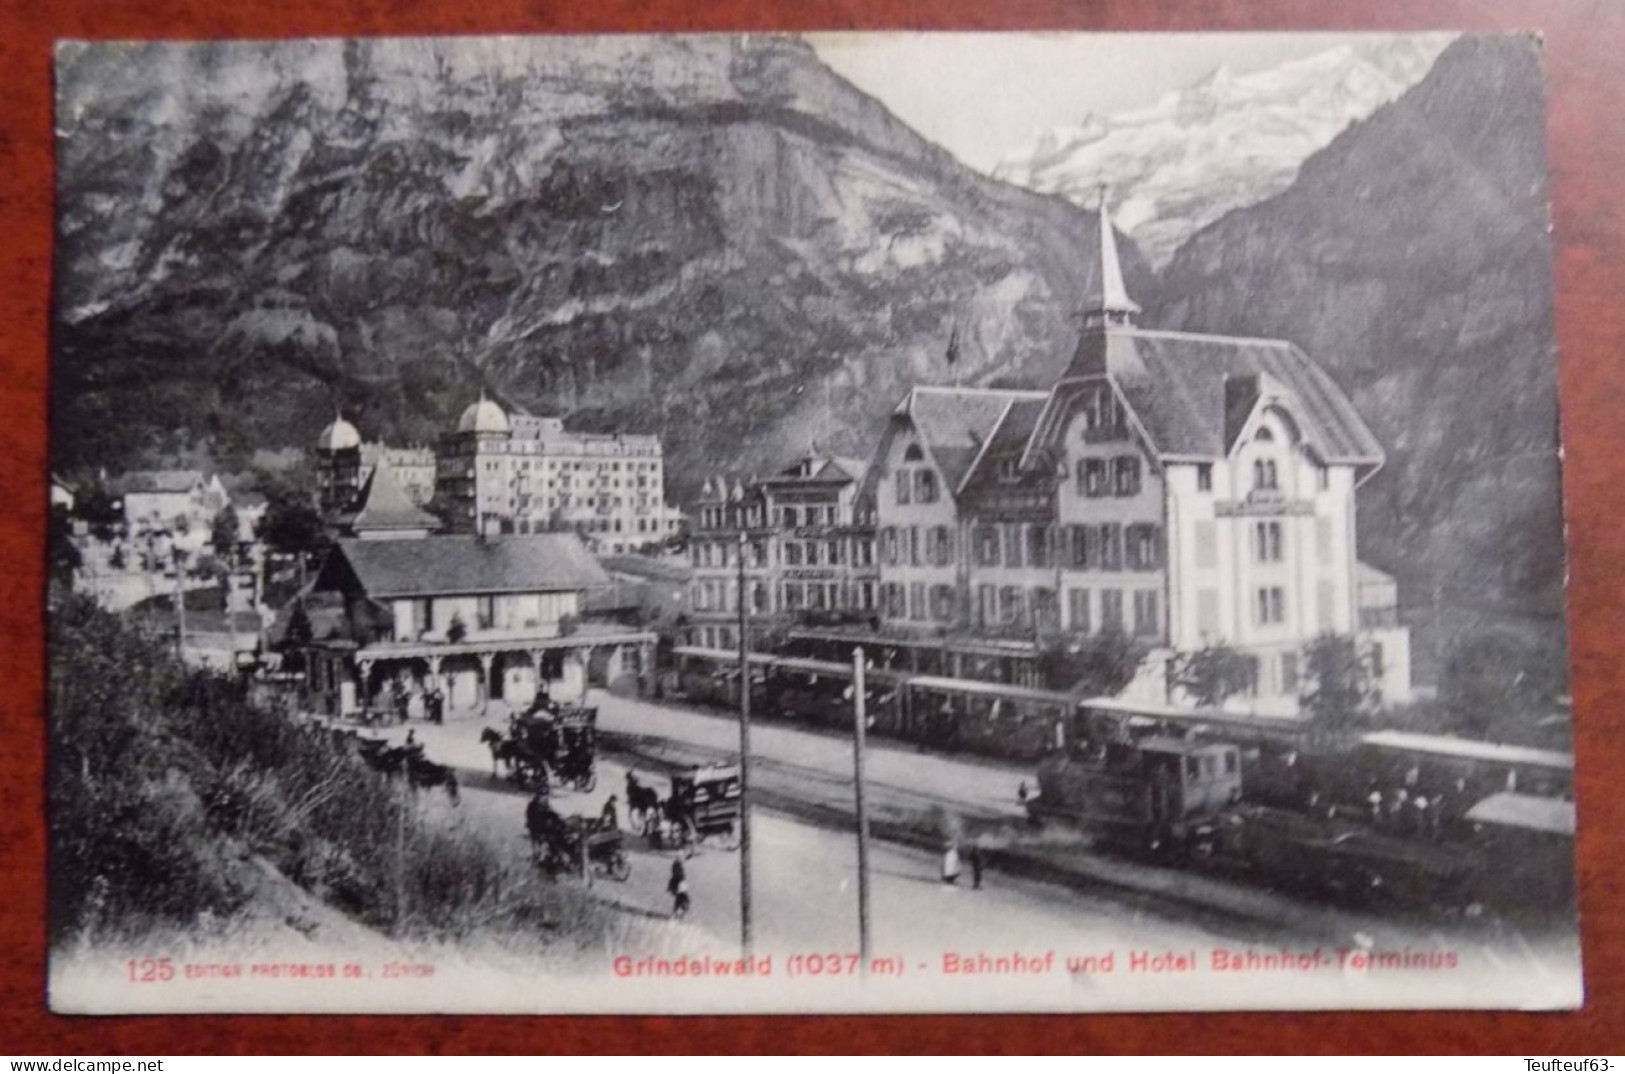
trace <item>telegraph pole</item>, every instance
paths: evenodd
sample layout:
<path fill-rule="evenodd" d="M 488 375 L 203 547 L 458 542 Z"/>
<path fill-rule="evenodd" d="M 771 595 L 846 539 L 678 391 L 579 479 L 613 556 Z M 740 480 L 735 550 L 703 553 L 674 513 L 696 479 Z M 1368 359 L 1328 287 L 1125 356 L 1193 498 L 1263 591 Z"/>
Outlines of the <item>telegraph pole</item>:
<path fill-rule="evenodd" d="M 866 706 L 865 667 L 865 651 L 859 646 L 853 652 L 854 726 L 854 772 L 858 851 L 858 882 L 860 966 L 866 974 L 870 959 L 870 893 L 868 851 L 869 825 L 865 799 Z"/>
<path fill-rule="evenodd" d="M 184 569 L 182 552 L 172 550 L 172 561 L 175 567 L 176 575 L 177 644 L 177 657 L 184 662 L 185 656 L 185 633 L 186 635 Z"/>
<path fill-rule="evenodd" d="M 741 515 L 741 528 L 738 545 L 737 586 L 740 680 L 740 815 L 741 942 L 743 955 L 747 958 L 752 956 L 753 944 L 751 850 L 749 801 L 750 713 L 751 676 L 748 664 L 749 652 L 745 560 L 749 538 Z"/>

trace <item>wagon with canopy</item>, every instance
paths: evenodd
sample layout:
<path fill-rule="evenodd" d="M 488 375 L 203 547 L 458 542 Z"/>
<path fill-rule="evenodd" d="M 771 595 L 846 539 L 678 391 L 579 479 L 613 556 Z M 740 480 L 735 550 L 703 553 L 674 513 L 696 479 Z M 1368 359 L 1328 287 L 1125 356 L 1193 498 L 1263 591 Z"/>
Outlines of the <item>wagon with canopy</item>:
<path fill-rule="evenodd" d="M 680 769 L 671 776 L 671 795 L 661 804 L 661 822 L 654 835 L 661 844 L 675 847 L 688 847 L 711 842 L 725 849 L 736 849 L 740 844 L 743 788 L 738 764 L 713 764 Z"/>

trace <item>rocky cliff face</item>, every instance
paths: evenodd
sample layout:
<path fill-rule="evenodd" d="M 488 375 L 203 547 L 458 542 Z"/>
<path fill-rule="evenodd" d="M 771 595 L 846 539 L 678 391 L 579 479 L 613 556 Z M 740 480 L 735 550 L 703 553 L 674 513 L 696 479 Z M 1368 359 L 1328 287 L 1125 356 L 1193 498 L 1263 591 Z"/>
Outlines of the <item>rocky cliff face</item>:
<path fill-rule="evenodd" d="M 1389 453 L 1387 466 L 1360 493 L 1362 555 L 1400 574 L 1408 599 L 1424 604 L 1436 591 L 1448 604 L 1561 608 L 1562 536 L 1558 477 L 1556 383 L 1539 47 L 1532 39 L 1468 37 L 1447 48 L 1428 77 L 1400 100 L 1357 125 L 1305 162 L 1294 185 L 1278 197 L 1229 215 L 1186 242 L 1165 271 L 1161 296 L 1147 306 L 1146 323 L 1196 330 L 1289 338 L 1303 346 L 1351 395 Z"/>
<path fill-rule="evenodd" d="M 712 466 L 763 467 L 810 445 L 864 456 L 884 412 L 913 381 L 1045 381 L 1069 355 L 1095 240 L 1092 213 L 975 175 L 826 69 L 799 40 L 775 37 L 623 38 L 65 47 L 59 57 L 59 246 L 53 398 L 53 456 L 65 467 L 206 449 L 218 457 L 246 448 L 309 444 L 339 404 L 369 437 L 431 441 L 482 386 L 507 405 L 563 415 L 580 427 L 660 433 L 680 497 Z M 1154 290 L 1145 264 L 1130 248 L 1126 268 L 1138 295 Z M 960 360 L 951 370 L 943 358 L 957 324 Z"/>
<path fill-rule="evenodd" d="M 1223 68 L 1145 108 L 1108 116 L 1089 115 L 1077 126 L 1049 131 L 1027 150 L 1001 162 L 993 174 L 1035 190 L 1059 194 L 1083 206 L 1095 207 L 1101 185 L 1110 187 L 1115 222 L 1130 233 L 1155 265 L 1163 267 L 1183 241 L 1227 212 L 1265 200 L 1289 187 L 1304 159 L 1325 146 L 1352 122 L 1364 118 L 1417 83 L 1451 38 L 1449 34 L 1378 35 L 1260 71 L 1237 75 Z"/>

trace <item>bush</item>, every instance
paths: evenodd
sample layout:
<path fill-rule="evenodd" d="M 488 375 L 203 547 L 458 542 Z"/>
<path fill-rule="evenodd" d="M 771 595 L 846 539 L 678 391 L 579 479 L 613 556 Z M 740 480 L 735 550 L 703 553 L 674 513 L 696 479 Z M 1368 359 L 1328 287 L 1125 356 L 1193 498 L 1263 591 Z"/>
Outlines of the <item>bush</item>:
<path fill-rule="evenodd" d="M 1199 706 L 1220 706 L 1230 697 L 1251 690 L 1257 682 L 1257 658 L 1219 643 L 1191 653 L 1182 654 L 1175 660 L 1172 682 Z"/>
<path fill-rule="evenodd" d="M 1532 723 L 1553 711 L 1557 696 L 1564 690 L 1560 665 L 1554 667 L 1539 647 L 1506 630 L 1469 633 L 1455 639 L 1446 654 L 1441 679 L 1440 700 L 1450 713 L 1455 729 L 1480 737 L 1501 724 Z"/>
<path fill-rule="evenodd" d="M 583 897 L 544 884 L 518 855 L 505 853 L 468 831 L 437 827 L 409 791 L 374 772 L 345 750 L 336 750 L 328 732 L 249 703 L 242 685 L 215 673 L 186 669 L 162 647 L 90 601 L 76 597 L 55 610 L 50 623 L 50 933 L 53 942 L 137 937 L 157 925 L 191 925 L 205 912 L 223 918 L 245 906 L 244 862 L 258 855 L 300 886 L 363 922 L 398 935 L 465 936 L 482 929 L 522 930 L 531 936 L 536 918 L 571 921 L 576 933 L 603 928 L 607 912 Z"/>
<path fill-rule="evenodd" d="M 1099 634 L 1058 636 L 1039 642 L 1037 663 L 1045 687 L 1050 690 L 1075 691 L 1089 697 L 1117 696 L 1133 681 L 1146 655 L 1145 647 L 1121 632 L 1110 631 Z"/>

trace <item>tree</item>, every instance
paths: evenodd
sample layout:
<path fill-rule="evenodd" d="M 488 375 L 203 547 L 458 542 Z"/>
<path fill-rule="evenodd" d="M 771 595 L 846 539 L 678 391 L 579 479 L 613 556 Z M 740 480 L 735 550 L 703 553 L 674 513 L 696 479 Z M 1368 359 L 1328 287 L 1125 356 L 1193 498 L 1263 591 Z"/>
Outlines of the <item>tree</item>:
<path fill-rule="evenodd" d="M 210 544 L 218 558 L 227 564 L 235 563 L 235 554 L 238 540 L 239 520 L 236 510 L 229 503 L 216 514 L 211 524 Z"/>
<path fill-rule="evenodd" d="M 1257 662 L 1255 657 L 1242 653 L 1227 645 L 1215 643 L 1193 653 L 1181 654 L 1175 661 L 1171 683 L 1189 696 L 1198 706 L 1217 707 L 1230 697 L 1253 688 L 1257 678 Z"/>
<path fill-rule="evenodd" d="M 302 599 L 296 599 L 290 612 L 288 623 L 284 635 L 284 645 L 289 648 L 299 648 L 309 643 L 313 637 L 313 629 L 309 616 Z"/>
<path fill-rule="evenodd" d="M 285 666 L 296 667 L 300 670 L 305 670 L 305 647 L 313 640 L 313 627 L 302 598 L 296 598 L 290 611 L 288 620 L 279 648 L 284 654 Z M 290 664 L 286 663 L 290 654 L 296 659 Z"/>
<path fill-rule="evenodd" d="M 273 487 L 267 490 L 267 504 L 265 512 L 256 528 L 256 535 L 271 551 L 297 557 L 302 583 L 307 557 L 326 548 L 330 541 L 322 517 L 308 497 L 299 491 L 283 487 Z"/>
<path fill-rule="evenodd" d="M 1087 635 L 1060 635 L 1041 641 L 1037 648 L 1037 663 L 1040 675 L 1047 689 L 1080 692 L 1086 696 L 1116 696 L 1133 681 L 1146 655 L 1146 649 L 1122 632 L 1111 632 Z"/>
<path fill-rule="evenodd" d="M 75 575 L 83 566 L 81 553 L 72 539 L 72 525 L 69 513 L 61 504 L 52 508 L 49 519 L 48 540 L 48 551 L 51 579 L 71 586 Z"/>
<path fill-rule="evenodd" d="M 1532 721 L 1550 713 L 1563 687 L 1561 660 L 1507 630 L 1469 633 L 1453 640 L 1445 656 L 1440 685 L 1440 697 L 1454 728 L 1481 736 L 1501 722 L 1523 718 Z"/>
<path fill-rule="evenodd" d="M 1371 659 L 1353 636 L 1327 632 L 1316 637 L 1303 648 L 1305 688 L 1302 697 L 1302 705 L 1316 731 L 1342 737 L 1355 729 L 1377 710 L 1381 702 L 1380 684 Z"/>
<path fill-rule="evenodd" d="M 99 481 L 87 487 L 75 498 L 74 515 L 85 522 L 92 536 L 105 543 L 113 539 L 124 522 L 123 504 Z"/>

